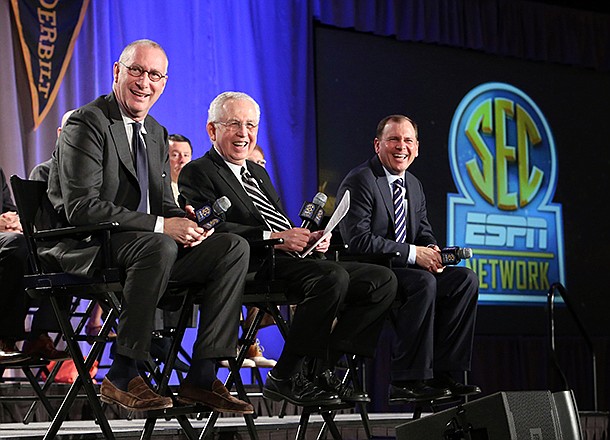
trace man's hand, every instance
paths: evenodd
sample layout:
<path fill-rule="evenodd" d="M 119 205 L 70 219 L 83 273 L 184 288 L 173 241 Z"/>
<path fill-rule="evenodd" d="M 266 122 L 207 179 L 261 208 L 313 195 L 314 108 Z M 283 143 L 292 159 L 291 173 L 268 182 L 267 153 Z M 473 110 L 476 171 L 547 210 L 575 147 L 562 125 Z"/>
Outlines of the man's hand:
<path fill-rule="evenodd" d="M 187 218 L 173 217 L 164 219 L 164 230 L 163 232 L 171 237 L 177 242 L 185 247 L 192 247 L 200 244 L 203 240 L 211 235 L 215 231 L 212 229 L 207 231 L 200 227 L 194 222 Z"/>
<path fill-rule="evenodd" d="M 309 242 L 311 233 L 306 228 L 293 228 L 288 230 L 271 234 L 271 238 L 283 238 L 284 243 L 276 246 L 277 249 L 290 252 L 299 252 L 303 251 Z"/>
<path fill-rule="evenodd" d="M 442 264 L 442 261 L 439 247 L 435 245 L 434 247 L 430 247 L 416 246 L 416 264 L 432 273 L 439 273 L 443 271 L 444 267 Z"/>
<path fill-rule="evenodd" d="M 19 217 L 17 213 L 12 211 L 10 211 L 0 214 L 0 231 L 7 232 L 22 232 L 22 227 L 20 223 Z"/>
<path fill-rule="evenodd" d="M 316 246 L 315 251 L 322 253 L 326 253 L 329 250 L 332 234 L 330 234 Z M 324 230 L 319 230 L 310 234 L 310 240 L 308 246 L 314 243 L 321 238 L 324 234 Z"/>

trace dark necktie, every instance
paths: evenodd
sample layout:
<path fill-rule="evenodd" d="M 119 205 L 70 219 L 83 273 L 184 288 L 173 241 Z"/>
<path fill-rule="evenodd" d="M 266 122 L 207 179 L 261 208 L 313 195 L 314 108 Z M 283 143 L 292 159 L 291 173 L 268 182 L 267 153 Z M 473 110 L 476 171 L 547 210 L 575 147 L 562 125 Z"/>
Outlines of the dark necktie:
<path fill-rule="evenodd" d="M 399 243 L 404 243 L 406 239 L 406 218 L 404 208 L 404 200 L 402 188 L 403 188 L 403 181 L 401 177 L 393 183 L 393 199 L 394 211 L 395 233 L 395 241 Z"/>
<path fill-rule="evenodd" d="M 273 232 L 281 232 L 290 229 L 292 227 L 288 219 L 280 213 L 270 201 L 266 195 L 262 192 L 253 176 L 247 171 L 245 167 L 241 167 L 241 175 L 245 190 L 271 230 Z"/>
<path fill-rule="evenodd" d="M 141 194 L 140 201 L 137 210 L 146 213 L 148 212 L 147 200 L 148 194 L 148 163 L 146 149 L 140 135 L 141 123 L 132 123 L 133 127 L 132 149 L 133 151 L 135 165 Z"/>

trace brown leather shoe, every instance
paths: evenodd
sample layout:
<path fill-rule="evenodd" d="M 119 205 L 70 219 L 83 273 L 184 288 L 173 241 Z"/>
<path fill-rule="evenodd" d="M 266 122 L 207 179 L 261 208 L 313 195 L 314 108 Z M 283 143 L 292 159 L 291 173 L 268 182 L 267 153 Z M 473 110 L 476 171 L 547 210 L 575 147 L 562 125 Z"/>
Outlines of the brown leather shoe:
<path fill-rule="evenodd" d="M 25 340 L 23 347 L 23 352 L 32 358 L 40 358 L 52 361 L 58 361 L 71 359 L 70 354 L 66 351 L 56 349 L 51 338 L 45 334 L 41 334 L 36 340 Z"/>
<path fill-rule="evenodd" d="M 220 380 L 216 379 L 212 385 L 212 391 L 206 390 L 189 384 L 183 381 L 179 388 L 177 400 L 182 403 L 189 404 L 201 404 L 214 410 L 220 412 L 246 414 L 254 414 L 254 407 L 249 403 L 243 401 L 232 396 Z"/>
<path fill-rule="evenodd" d="M 7 364 L 24 362 L 30 359 L 30 357 L 18 350 L 16 346 L 14 341 L 8 340 L 0 339 L 0 364 Z"/>
<path fill-rule="evenodd" d="M 254 320 L 255 316 L 259 309 L 256 307 L 248 307 L 247 314 L 246 318 L 243 323 L 243 328 L 246 332 L 250 328 Z M 259 325 L 258 329 L 274 325 L 275 325 L 275 321 L 271 315 L 266 312 Z"/>
<path fill-rule="evenodd" d="M 114 386 L 107 378 L 104 378 L 100 389 L 101 401 L 106 403 L 119 405 L 128 410 L 138 411 L 159 410 L 173 407 L 172 398 L 161 396 L 154 392 L 146 383 L 142 377 L 138 376 L 130 381 L 128 385 L 128 391 L 123 391 Z"/>

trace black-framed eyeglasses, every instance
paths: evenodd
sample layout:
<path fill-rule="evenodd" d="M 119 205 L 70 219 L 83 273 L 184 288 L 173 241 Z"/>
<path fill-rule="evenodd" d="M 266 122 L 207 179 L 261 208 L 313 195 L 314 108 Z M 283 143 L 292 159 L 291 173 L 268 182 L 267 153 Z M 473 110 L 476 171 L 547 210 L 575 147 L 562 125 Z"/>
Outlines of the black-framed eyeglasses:
<path fill-rule="evenodd" d="M 118 62 L 125 67 L 127 71 L 130 76 L 139 78 L 145 73 L 147 73 L 149 80 L 153 82 L 157 82 L 164 78 L 169 77 L 155 70 L 147 70 L 140 66 L 136 64 L 132 65 L 133 66 L 128 66 L 121 61 Z"/>
<path fill-rule="evenodd" d="M 250 132 L 254 131 L 258 126 L 259 124 L 254 123 L 249 121 L 244 123 L 240 121 L 234 120 L 230 120 L 226 122 L 216 121 L 215 123 L 222 125 L 229 131 L 235 132 L 239 130 L 244 127 Z"/>

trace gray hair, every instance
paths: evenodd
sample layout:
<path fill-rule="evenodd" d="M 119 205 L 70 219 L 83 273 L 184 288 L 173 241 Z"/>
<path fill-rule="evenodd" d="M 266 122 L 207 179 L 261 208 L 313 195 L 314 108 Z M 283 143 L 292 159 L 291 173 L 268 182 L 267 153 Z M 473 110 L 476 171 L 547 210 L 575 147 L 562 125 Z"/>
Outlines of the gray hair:
<path fill-rule="evenodd" d="M 254 106 L 256 111 L 257 123 L 260 119 L 260 106 L 252 97 L 245 93 L 232 91 L 228 91 L 220 94 L 211 102 L 208 111 L 208 118 L 207 123 L 214 122 L 219 122 L 221 115 L 223 110 L 222 107 L 227 101 L 232 100 L 243 100 L 250 101 Z"/>

